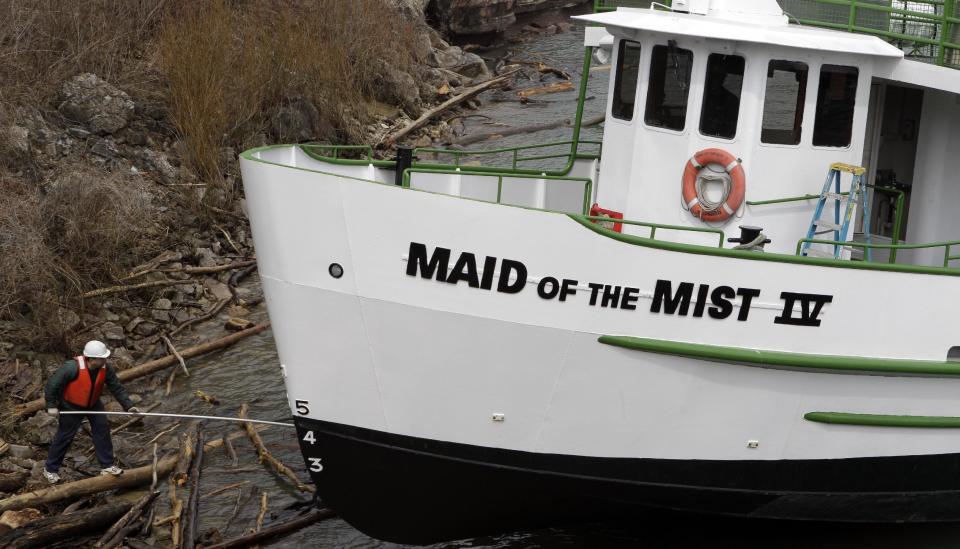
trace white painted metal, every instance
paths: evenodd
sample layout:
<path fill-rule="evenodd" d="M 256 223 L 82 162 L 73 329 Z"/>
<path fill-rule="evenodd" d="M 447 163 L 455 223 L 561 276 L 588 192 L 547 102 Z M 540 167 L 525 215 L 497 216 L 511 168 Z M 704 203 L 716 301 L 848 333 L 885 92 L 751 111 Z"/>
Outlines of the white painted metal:
<path fill-rule="evenodd" d="M 598 344 L 598 334 L 626 335 L 787 352 L 941 360 L 959 340 L 946 319 L 953 316 L 948 295 L 958 295 L 957 277 L 854 270 L 745 260 L 664 251 L 619 242 L 595 234 L 565 216 L 356 181 L 332 174 L 342 167 L 328 164 L 325 175 L 242 159 L 242 168 L 261 273 L 290 399 L 310 400 L 310 417 L 425 438 L 539 452 L 602 456 L 720 459 L 795 459 L 960 452 L 960 440 L 936 430 L 830 426 L 803 421 L 803 412 L 818 410 L 892 414 L 957 415 L 956 395 L 960 380 L 802 372 L 701 361 L 625 350 Z M 532 283 L 519 294 L 509 295 L 405 275 L 410 241 L 465 252 L 524 261 L 535 280 L 547 275 L 578 280 L 579 291 L 565 303 L 539 298 Z M 762 289 L 746 322 L 651 314 L 649 297 L 656 279 Z M 823 314 L 820 329 L 776 324 L 782 290 L 835 295 Z M 643 292 L 636 312 L 589 306 L 589 282 L 637 286 Z M 331 261 L 344 265 L 345 275 L 337 280 L 326 274 Z M 896 326 L 883 320 L 891 314 L 912 321 Z M 508 421 L 490 422 L 491 413 L 504 413 Z M 750 449 L 747 440 L 764 441 Z"/>

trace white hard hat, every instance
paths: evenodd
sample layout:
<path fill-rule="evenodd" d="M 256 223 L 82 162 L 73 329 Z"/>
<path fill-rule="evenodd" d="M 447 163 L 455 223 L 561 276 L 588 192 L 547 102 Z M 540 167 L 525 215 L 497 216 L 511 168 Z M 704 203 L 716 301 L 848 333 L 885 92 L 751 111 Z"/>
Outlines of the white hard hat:
<path fill-rule="evenodd" d="M 92 340 L 87 342 L 84 348 L 83 353 L 84 356 L 92 358 L 106 358 L 110 356 L 110 351 L 103 342 L 96 340 Z"/>

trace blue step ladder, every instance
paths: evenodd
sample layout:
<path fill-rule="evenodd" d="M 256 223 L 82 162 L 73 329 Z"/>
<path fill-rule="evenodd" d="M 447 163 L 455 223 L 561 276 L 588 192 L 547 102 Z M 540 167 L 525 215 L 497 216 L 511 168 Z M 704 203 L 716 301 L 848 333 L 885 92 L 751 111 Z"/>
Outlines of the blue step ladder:
<path fill-rule="evenodd" d="M 843 251 L 852 247 L 840 243 L 846 242 L 851 220 L 853 217 L 855 205 L 859 205 L 863 211 L 863 227 L 866 243 L 870 245 L 870 211 L 865 199 L 865 185 L 862 179 L 866 171 L 863 167 L 840 163 L 833 163 L 830 167 L 811 222 L 799 254 L 805 256 L 833 257 L 840 260 Z M 834 249 L 832 254 L 811 247 L 810 240 L 831 232 L 833 233 L 832 241 Z M 834 222 L 822 219 L 824 208 L 828 200 L 834 200 Z M 853 176 L 849 193 L 841 193 L 841 173 L 849 173 Z M 868 245 L 865 249 L 865 257 L 868 262 L 872 261 L 872 250 Z M 842 222 L 840 213 L 843 204 L 844 212 Z"/>

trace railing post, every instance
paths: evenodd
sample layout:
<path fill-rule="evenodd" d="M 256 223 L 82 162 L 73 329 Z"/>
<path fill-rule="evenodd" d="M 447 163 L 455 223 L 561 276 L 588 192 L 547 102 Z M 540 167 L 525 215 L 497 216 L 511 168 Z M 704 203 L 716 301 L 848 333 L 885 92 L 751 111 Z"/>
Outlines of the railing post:
<path fill-rule="evenodd" d="M 503 177 L 504 176 L 500 175 L 498 177 L 498 181 L 497 198 L 496 200 L 498 204 L 501 203 L 502 193 L 502 187 Z"/>
<path fill-rule="evenodd" d="M 946 59 L 946 49 L 945 45 L 949 40 L 951 23 L 948 18 L 955 16 L 955 12 L 956 0 L 944 0 L 942 19 L 940 25 L 940 41 L 936 64 L 944 67 Z"/>
<path fill-rule="evenodd" d="M 851 0 L 849 17 L 848 20 L 848 32 L 853 32 L 854 28 L 856 25 L 857 3 L 857 0 Z"/>
<path fill-rule="evenodd" d="M 413 148 L 408 146 L 397 146 L 397 155 L 395 161 L 395 186 L 403 186 L 403 175 L 406 170 L 411 167 L 413 160 Z"/>

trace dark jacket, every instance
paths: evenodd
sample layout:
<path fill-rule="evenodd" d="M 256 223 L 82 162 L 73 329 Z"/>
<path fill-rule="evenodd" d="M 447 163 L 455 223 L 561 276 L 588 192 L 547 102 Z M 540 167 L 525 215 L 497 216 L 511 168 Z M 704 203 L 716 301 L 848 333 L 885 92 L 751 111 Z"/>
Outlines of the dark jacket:
<path fill-rule="evenodd" d="M 45 387 L 45 400 L 47 408 L 56 408 L 68 410 L 79 410 L 86 409 L 71 404 L 63 400 L 63 394 L 68 384 L 77 378 L 80 370 L 75 360 L 68 360 L 50 377 Z M 114 369 L 108 363 L 102 367 L 106 369 L 105 384 L 125 411 L 134 406 L 126 391 L 120 382 Z"/>

